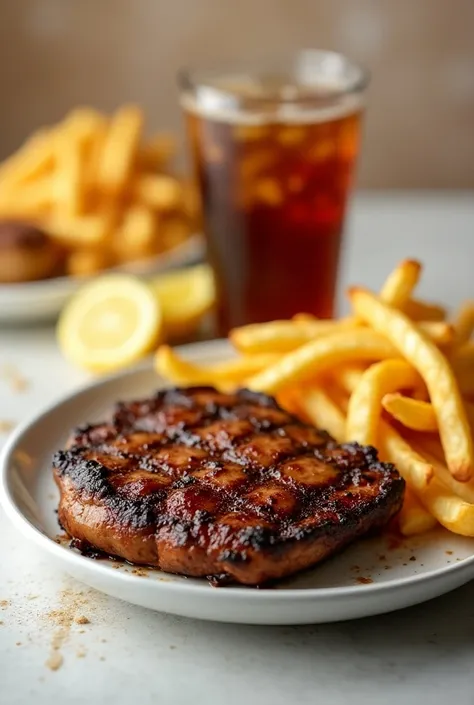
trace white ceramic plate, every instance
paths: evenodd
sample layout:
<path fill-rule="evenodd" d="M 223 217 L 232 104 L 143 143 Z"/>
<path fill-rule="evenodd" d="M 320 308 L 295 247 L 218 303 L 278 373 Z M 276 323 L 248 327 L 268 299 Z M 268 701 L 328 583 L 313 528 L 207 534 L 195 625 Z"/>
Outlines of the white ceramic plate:
<path fill-rule="evenodd" d="M 24 283 L 0 284 L 0 322 L 17 323 L 25 323 L 56 318 L 66 300 L 89 278 L 58 277 L 56 278 Z M 147 276 L 176 267 L 192 264 L 199 261 L 204 256 L 204 243 L 201 235 L 194 235 L 190 239 L 164 254 L 142 261 L 130 263 L 114 270 L 130 272 L 138 275 Z"/>
<path fill-rule="evenodd" d="M 115 401 L 148 395 L 163 384 L 148 366 L 94 384 L 64 399 L 18 429 L 4 449 L 1 459 L 0 499 L 7 514 L 20 531 L 72 575 L 91 586 L 124 600 L 156 610 L 202 619 L 252 624 L 296 624 L 334 621 L 379 614 L 425 601 L 455 588 L 474 578 L 474 540 L 458 537 L 443 530 L 402 542 L 389 537 L 380 537 L 363 540 L 318 567 L 269 589 L 258 589 L 239 587 L 213 588 L 204 580 L 188 579 L 151 570 L 138 569 L 107 560 L 97 561 L 80 555 L 66 545 L 54 542 L 59 530 L 54 512 L 59 495 L 52 479 L 51 458 L 54 451 L 63 446 L 70 429 L 78 424 L 101 419 Z M 230 356 L 228 345 L 218 341 L 186 347 L 182 350 L 192 361 L 213 362 Z"/>

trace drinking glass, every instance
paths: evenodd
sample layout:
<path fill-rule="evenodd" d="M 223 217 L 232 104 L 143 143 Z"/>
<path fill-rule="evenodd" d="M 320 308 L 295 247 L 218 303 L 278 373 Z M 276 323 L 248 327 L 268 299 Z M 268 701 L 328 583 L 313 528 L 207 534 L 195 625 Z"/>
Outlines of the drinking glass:
<path fill-rule="evenodd" d="M 218 295 L 217 317 L 219 333 L 224 335 L 234 326 L 289 317 L 303 311 L 325 319 L 333 315 L 338 268 L 347 199 L 359 150 L 361 122 L 368 76 L 362 68 L 338 53 L 306 49 L 287 60 L 256 66 L 239 66 L 228 69 L 185 71 L 180 72 L 181 105 L 184 111 L 193 164 L 202 203 L 203 221 L 210 261 L 215 273 Z"/>

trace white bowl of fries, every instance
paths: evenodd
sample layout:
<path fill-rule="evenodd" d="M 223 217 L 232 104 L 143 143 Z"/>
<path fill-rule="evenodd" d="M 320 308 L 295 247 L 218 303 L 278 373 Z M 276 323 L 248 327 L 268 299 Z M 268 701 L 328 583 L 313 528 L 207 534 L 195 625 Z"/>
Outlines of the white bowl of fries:
<path fill-rule="evenodd" d="M 155 366 L 160 375 L 171 382 L 181 385 L 210 384 L 224 390 L 241 386 L 275 396 L 282 406 L 329 432 L 339 442 L 355 442 L 376 447 L 382 459 L 394 463 L 406 482 L 407 490 L 399 521 L 401 533 L 408 536 L 425 532 L 439 525 L 456 534 L 474 538 L 474 343 L 470 339 L 474 329 L 474 302 L 466 302 L 452 321 L 448 321 L 443 307 L 414 299 L 413 293 L 421 272 L 421 264 L 407 259 L 394 270 L 378 295 L 361 288 L 351 288 L 348 293 L 353 312 L 351 316 L 340 320 L 322 321 L 307 315 L 297 316 L 293 319 L 246 326 L 232 330 L 229 337 L 238 357 L 212 366 L 199 366 L 179 357 L 171 347 L 161 346 L 156 353 Z"/>
<path fill-rule="evenodd" d="M 171 165 L 176 151 L 176 140 L 172 134 L 159 133 L 150 138 L 144 137 L 142 112 L 137 106 L 122 106 L 110 117 L 90 108 L 76 108 L 58 124 L 40 130 L 31 136 L 20 149 L 0 165 L 0 221 L 32 224 L 45 235 L 45 248 L 50 245 L 61 250 L 60 270 L 55 259 L 54 271 L 15 266 L 21 258 L 39 256 L 23 249 L 13 236 L 0 243 L 0 257 L 3 261 L 0 271 L 0 321 L 33 320 L 57 315 L 68 296 L 87 278 L 105 270 L 127 271 L 146 276 L 167 269 L 198 261 L 204 255 L 202 238 L 195 234 L 198 227 L 198 205 L 194 188 L 189 180 L 178 175 Z M 31 276 L 23 276 L 28 269 L 39 273 Z"/>

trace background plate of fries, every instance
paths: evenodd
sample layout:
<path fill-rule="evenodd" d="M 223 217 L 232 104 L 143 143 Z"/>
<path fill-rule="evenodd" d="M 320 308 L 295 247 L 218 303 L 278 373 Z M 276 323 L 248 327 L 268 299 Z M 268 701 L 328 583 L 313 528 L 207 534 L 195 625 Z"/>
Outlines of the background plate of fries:
<path fill-rule="evenodd" d="M 129 399 L 144 396 L 169 383 L 170 378 L 179 376 L 193 383 L 213 383 L 224 388 L 264 373 L 276 362 L 266 352 L 238 356 L 226 340 L 181 347 L 169 355 L 169 349 L 162 348 L 155 363 L 161 368 L 166 357 L 168 367 L 164 377 L 148 365 L 96 383 L 68 397 L 16 430 L 5 447 L 1 461 L 0 499 L 7 513 L 20 531 L 65 570 L 87 584 L 114 596 L 149 608 L 194 618 L 249 624 L 298 624 L 334 621 L 380 614 L 428 600 L 455 588 L 474 578 L 474 540 L 440 527 L 411 492 L 405 508 L 404 537 L 396 526 L 382 535 L 362 540 L 335 557 L 309 571 L 277 584 L 273 589 L 261 590 L 242 587 L 212 588 L 206 581 L 143 570 L 109 561 L 93 561 L 71 550 L 65 542 L 57 542 L 58 527 L 55 511 L 58 499 L 49 461 L 54 450 L 64 444 L 70 428 L 84 422 L 102 419 L 117 399 Z M 329 427 L 341 416 L 332 413 L 332 407 L 323 404 L 320 412 Z M 290 405 L 293 401 L 280 395 L 280 402 Z"/>
<path fill-rule="evenodd" d="M 197 261 L 203 254 L 203 241 L 195 233 L 199 231 L 199 205 L 196 190 L 191 180 L 178 172 L 173 163 L 178 147 L 174 134 L 161 132 L 148 136 L 145 130 L 143 112 L 137 105 L 123 105 L 110 116 L 88 107 L 75 108 L 59 123 L 42 128 L 29 137 L 17 151 L 0 164 L 0 321 L 56 316 L 66 299 L 84 279 L 106 270 L 129 271 L 144 275 Z"/>

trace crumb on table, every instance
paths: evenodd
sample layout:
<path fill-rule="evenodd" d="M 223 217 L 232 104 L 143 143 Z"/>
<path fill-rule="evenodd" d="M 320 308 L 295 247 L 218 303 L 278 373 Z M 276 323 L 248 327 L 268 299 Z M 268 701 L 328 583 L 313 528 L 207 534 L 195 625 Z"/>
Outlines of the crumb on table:
<path fill-rule="evenodd" d="M 74 618 L 74 622 L 77 624 L 83 625 L 91 623 L 90 622 L 90 621 L 86 616 L 82 615 Z"/>
<path fill-rule="evenodd" d="M 57 651 L 52 653 L 45 663 L 45 664 L 50 670 L 55 671 L 61 667 L 63 663 L 63 656 Z"/>
<path fill-rule="evenodd" d="M 12 390 L 16 392 L 23 392 L 27 390 L 29 386 L 29 382 L 20 372 L 14 365 L 10 364 L 4 364 L 0 371 L 1 375 L 9 385 Z"/>
<path fill-rule="evenodd" d="M 16 424 L 14 421 L 6 419 L 0 419 L 0 433 L 9 433 L 14 428 Z"/>

